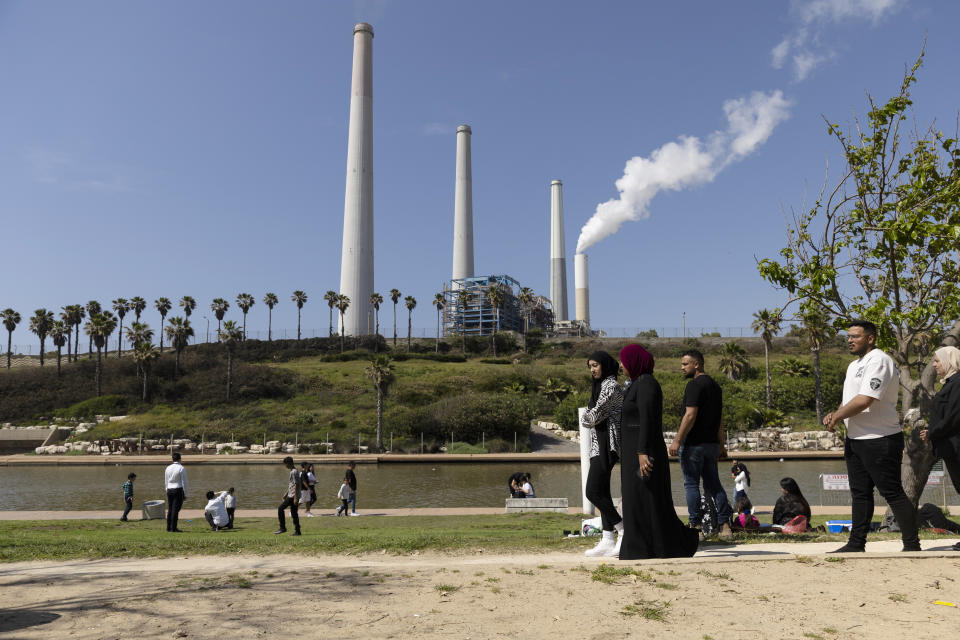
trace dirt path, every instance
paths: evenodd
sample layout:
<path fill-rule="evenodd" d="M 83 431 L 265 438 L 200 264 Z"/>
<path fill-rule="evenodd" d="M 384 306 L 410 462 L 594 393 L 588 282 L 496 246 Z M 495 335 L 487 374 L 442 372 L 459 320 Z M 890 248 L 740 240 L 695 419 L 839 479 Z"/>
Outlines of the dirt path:
<path fill-rule="evenodd" d="M 287 556 L 211 556 L 148 560 L 119 560 L 19 563 L 0 566 L 0 631 L 16 638 L 222 638 L 325 637 L 348 638 L 706 638 L 794 638 L 953 637 L 960 622 L 960 609 L 932 604 L 934 600 L 960 602 L 960 554 L 943 551 L 954 541 L 940 541 L 920 554 L 899 554 L 893 541 L 871 543 L 867 554 L 839 559 L 820 554 L 832 545 L 749 545 L 713 548 L 701 557 L 675 561 L 607 562 L 567 553 L 504 555 L 478 554 L 389 556 L 385 554 L 307 558 Z"/>

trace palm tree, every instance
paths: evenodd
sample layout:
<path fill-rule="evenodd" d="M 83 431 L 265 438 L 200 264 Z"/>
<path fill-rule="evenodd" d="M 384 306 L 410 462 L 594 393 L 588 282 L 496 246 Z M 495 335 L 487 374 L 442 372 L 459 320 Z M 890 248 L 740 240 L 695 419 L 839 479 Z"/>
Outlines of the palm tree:
<path fill-rule="evenodd" d="M 518 300 L 521 306 L 524 320 L 523 341 L 523 349 L 525 353 L 527 349 L 526 335 L 529 330 L 529 317 L 533 302 L 535 299 L 534 291 L 529 287 L 522 287 L 517 297 Z"/>
<path fill-rule="evenodd" d="M 164 325 L 166 315 L 172 307 L 171 301 L 165 297 L 159 297 L 154 303 L 156 310 L 161 314 L 160 341 L 159 351 L 162 355 L 163 349 Z"/>
<path fill-rule="evenodd" d="M 301 311 L 308 298 L 307 294 L 301 290 L 295 290 L 292 295 L 292 301 L 296 303 L 298 314 L 297 343 L 299 343 L 301 338 Z"/>
<path fill-rule="evenodd" d="M 409 295 L 404 298 L 406 308 L 408 309 L 408 328 L 407 351 L 409 352 L 411 348 L 412 318 L 412 310 L 416 307 L 417 303 L 416 299 L 412 296 Z"/>
<path fill-rule="evenodd" d="M 373 307 L 375 312 L 375 353 L 378 353 L 379 341 L 379 309 L 384 300 L 381 294 L 374 292 L 370 298 L 370 303 Z"/>
<path fill-rule="evenodd" d="M 68 351 L 68 363 L 72 361 L 72 334 L 74 325 L 71 312 L 72 306 L 61 306 L 60 320 L 63 321 L 68 331 L 68 337 L 66 343 Z"/>
<path fill-rule="evenodd" d="M 719 368 L 731 381 L 739 380 L 745 374 L 748 369 L 748 360 L 744 348 L 735 342 L 728 342 L 723 344 L 721 348 Z"/>
<path fill-rule="evenodd" d="M 174 376 L 175 381 L 179 373 L 180 360 L 182 352 L 188 344 L 190 338 L 194 337 L 194 331 L 190 324 L 189 320 L 174 315 L 171 319 L 166 328 L 166 333 L 174 349 L 176 354 Z"/>
<path fill-rule="evenodd" d="M 105 341 L 103 351 L 103 357 L 106 359 L 108 355 L 109 337 L 117 327 L 116 318 L 112 312 L 108 310 L 105 310 L 101 313 L 113 323 L 108 325 L 108 330 L 104 337 Z"/>
<path fill-rule="evenodd" d="M 53 343 L 57 348 L 57 374 L 59 378 L 61 374 L 62 347 L 69 342 L 71 335 L 71 330 L 63 320 L 53 321 L 49 334 Z"/>
<path fill-rule="evenodd" d="M 210 307 L 212 312 L 214 313 L 218 323 L 217 328 L 218 335 L 221 327 L 221 322 L 230 305 L 229 302 L 222 298 L 214 298 Z"/>
<path fill-rule="evenodd" d="M 117 348 L 117 357 L 122 357 L 123 320 L 128 310 L 129 302 L 123 298 L 118 298 L 112 301 L 112 307 L 119 319 L 119 328 Z"/>
<path fill-rule="evenodd" d="M 189 296 L 183 296 L 179 302 L 179 306 L 183 309 L 185 315 L 185 319 L 189 320 L 190 316 L 197 305 L 196 301 L 193 297 Z"/>
<path fill-rule="evenodd" d="M 382 435 L 383 417 L 383 399 L 387 393 L 390 384 L 394 381 L 394 377 L 390 358 L 385 354 L 378 354 L 371 358 L 370 365 L 366 367 L 365 372 L 368 378 L 372 381 L 377 394 L 377 428 L 376 445 L 378 452 L 383 451 Z"/>
<path fill-rule="evenodd" d="M 263 299 L 264 304 L 268 307 L 268 342 L 272 340 L 272 311 L 279 301 L 277 295 L 274 293 L 268 292 Z"/>
<path fill-rule="evenodd" d="M 139 296 L 135 296 L 130 299 L 128 308 L 134 312 L 137 322 L 140 322 L 140 318 L 147 305 L 147 301 L 143 298 Z"/>
<path fill-rule="evenodd" d="M 398 303 L 402 296 L 401 292 L 395 288 L 390 291 L 389 296 L 393 303 L 393 318 L 394 322 L 393 339 L 393 347 L 396 348 L 397 338 L 397 316 L 396 312 Z"/>
<path fill-rule="evenodd" d="M 440 332 L 441 313 L 445 305 L 445 299 L 443 293 L 436 293 L 432 304 L 437 308 L 437 332 L 435 348 L 435 352 L 439 354 Z"/>
<path fill-rule="evenodd" d="M 30 331 L 36 334 L 40 341 L 40 365 L 44 366 L 44 357 L 45 341 L 54 321 L 53 312 L 49 311 L 44 308 L 36 310 L 34 314 L 30 319 L 29 326 Z"/>
<path fill-rule="evenodd" d="M 74 340 L 73 358 L 77 361 L 79 354 L 79 336 L 82 322 L 86 315 L 85 309 L 83 305 L 76 304 L 63 307 L 64 314 L 69 314 L 69 322 L 74 328 L 75 335 Z"/>
<path fill-rule="evenodd" d="M 820 309 L 814 307 L 803 309 L 801 317 L 804 329 L 809 341 L 812 354 L 815 389 L 815 405 L 817 414 L 818 424 L 822 424 L 824 414 L 822 392 L 822 372 L 820 354 L 823 343 L 832 337 L 836 333 L 830 322 L 829 316 Z"/>
<path fill-rule="evenodd" d="M 344 353 L 344 325 L 345 313 L 351 302 L 350 298 L 344 294 L 339 294 L 337 297 L 337 307 L 339 312 L 340 324 L 340 337 L 341 353 Z"/>
<path fill-rule="evenodd" d="M 95 300 L 90 300 L 85 306 L 86 315 L 91 318 L 95 315 L 101 313 L 102 309 L 101 304 Z M 88 358 L 92 358 L 93 342 L 93 338 L 91 335 L 88 342 Z"/>
<path fill-rule="evenodd" d="M 496 335 L 499 331 L 500 325 L 499 310 L 504 301 L 504 291 L 502 285 L 498 283 L 489 286 L 486 293 L 487 297 L 494 309 L 495 317 L 495 329 L 491 336 L 493 351 L 493 356 L 497 357 L 496 348 Z"/>
<path fill-rule="evenodd" d="M 255 298 L 250 294 L 246 293 L 242 293 L 237 295 L 236 304 L 241 310 L 243 314 L 243 339 L 245 340 L 247 336 L 246 325 L 247 314 L 250 308 L 255 305 Z"/>
<path fill-rule="evenodd" d="M 772 338 L 779 333 L 781 326 L 782 318 L 779 309 L 772 310 L 762 309 L 753 314 L 754 320 L 751 325 L 751 329 L 756 333 L 759 333 L 764 344 L 765 352 L 766 387 L 766 408 L 770 410 L 772 403 L 772 391 L 769 354 L 772 348 Z"/>
<path fill-rule="evenodd" d="M 329 332 L 328 337 L 332 337 L 332 315 L 333 309 L 337 306 L 338 292 L 329 289 L 324 295 L 323 298 L 328 304 L 329 310 Z"/>
<path fill-rule="evenodd" d="M 0 312 L 0 319 L 8 332 L 7 368 L 10 369 L 11 365 L 12 333 L 21 321 L 21 316 L 18 312 L 11 308 L 8 308 Z"/>
<path fill-rule="evenodd" d="M 473 294 L 464 286 L 459 289 L 457 293 L 457 300 L 461 315 L 460 328 L 462 347 L 462 352 L 464 356 L 466 355 L 465 348 L 466 322 L 466 312 L 471 300 L 472 300 Z"/>
<path fill-rule="evenodd" d="M 149 387 L 149 374 L 151 370 L 153 362 L 157 360 L 160 356 L 159 351 L 149 342 L 141 342 L 133 348 L 133 358 L 139 368 L 143 373 L 142 399 L 145 403 L 148 399 Z"/>
<path fill-rule="evenodd" d="M 116 327 L 116 322 L 112 315 L 108 316 L 101 313 L 98 313 L 90 316 L 88 321 L 84 327 L 85 332 L 97 347 L 97 359 L 95 379 L 98 397 L 102 394 L 102 361 L 101 356 L 103 347 L 106 343 L 106 338 Z"/>
<path fill-rule="evenodd" d="M 218 339 L 225 347 L 227 351 L 228 364 L 227 369 L 227 385 L 226 398 L 229 402 L 232 382 L 233 356 L 236 346 L 243 339 L 242 328 L 238 327 L 235 321 L 229 320 L 224 322 L 222 330 L 218 330 Z"/>
<path fill-rule="evenodd" d="M 154 333 L 147 324 L 135 321 L 127 328 L 126 333 L 127 340 L 131 345 L 132 349 L 143 343 L 151 343 Z M 142 372 L 141 368 L 138 363 L 137 371 L 138 379 Z"/>

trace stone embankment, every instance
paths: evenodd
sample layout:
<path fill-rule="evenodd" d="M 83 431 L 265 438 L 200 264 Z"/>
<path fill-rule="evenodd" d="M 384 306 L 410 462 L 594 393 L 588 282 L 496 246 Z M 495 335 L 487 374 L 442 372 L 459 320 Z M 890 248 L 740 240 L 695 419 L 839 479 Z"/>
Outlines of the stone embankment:
<path fill-rule="evenodd" d="M 795 431 L 787 427 L 738 432 L 728 435 L 726 447 L 729 452 L 742 451 L 801 451 L 805 450 L 838 451 L 843 450 L 843 440 L 838 434 L 827 431 Z M 557 424 L 543 421 L 538 421 L 537 426 L 551 431 L 558 436 L 579 443 L 579 430 L 565 430 Z M 669 443 L 677 433 L 669 431 L 664 433 L 665 438 Z"/>

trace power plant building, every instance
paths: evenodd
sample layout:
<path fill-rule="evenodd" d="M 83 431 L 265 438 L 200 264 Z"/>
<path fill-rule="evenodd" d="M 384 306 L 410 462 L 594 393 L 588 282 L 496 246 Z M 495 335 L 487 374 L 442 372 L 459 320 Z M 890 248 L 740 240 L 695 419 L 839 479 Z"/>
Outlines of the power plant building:
<path fill-rule="evenodd" d="M 525 306 L 520 299 L 521 283 L 507 275 L 453 279 L 444 289 L 446 304 L 443 311 L 443 332 L 445 336 L 459 335 L 484 336 L 500 331 L 523 333 L 526 319 L 529 329 L 539 328 L 548 331 L 552 331 L 553 313 L 546 298 L 538 295 Z M 494 287 L 499 287 L 503 292 L 503 304 L 498 308 L 494 308 L 487 293 Z"/>

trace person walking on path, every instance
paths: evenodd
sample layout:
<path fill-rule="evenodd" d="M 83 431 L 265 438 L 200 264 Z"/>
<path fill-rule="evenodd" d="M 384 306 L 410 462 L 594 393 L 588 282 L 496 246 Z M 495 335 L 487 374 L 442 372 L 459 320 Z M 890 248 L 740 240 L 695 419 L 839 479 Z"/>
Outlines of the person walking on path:
<path fill-rule="evenodd" d="M 592 380 L 591 396 L 582 423 L 584 427 L 590 428 L 590 462 L 585 489 L 586 498 L 601 512 L 602 537 L 596 546 L 584 554 L 589 557 L 618 556 L 622 542 L 624 529 L 622 518 L 614 505 L 611 493 L 610 480 L 613 467 L 620 458 L 620 420 L 623 398 L 623 392 L 617 381 L 618 363 L 606 351 L 597 351 L 590 355 L 587 362 Z"/>
<path fill-rule="evenodd" d="M 282 496 L 282 501 L 278 509 L 278 513 L 279 529 L 274 534 L 282 534 L 287 532 L 285 521 L 285 509 L 289 508 L 294 526 L 295 530 L 292 535 L 296 536 L 300 536 L 301 532 L 298 513 L 298 509 L 302 484 L 301 474 L 296 468 L 292 457 L 288 456 L 283 459 L 283 463 L 289 471 L 287 488 Z"/>
<path fill-rule="evenodd" d="M 181 454 L 175 451 L 172 455 L 172 464 L 166 467 L 164 476 L 168 507 L 166 528 L 166 532 L 181 532 L 177 526 L 179 513 L 188 494 L 186 470 L 181 463 Z"/>
<path fill-rule="evenodd" d="M 852 501 L 852 526 L 848 542 L 834 553 L 863 552 L 874 511 L 873 490 L 875 486 L 891 509 L 901 530 L 904 551 L 920 551 L 917 524 L 916 509 L 904 492 L 901 480 L 901 465 L 904 446 L 904 438 L 896 407 L 898 399 L 898 370 L 892 358 L 876 347 L 877 328 L 872 322 L 860 320 L 849 323 L 848 340 L 849 352 L 858 358 L 848 366 L 843 389 L 842 406 L 824 417 L 823 423 L 831 432 L 842 419 L 847 423 L 844 453 Z"/>
<path fill-rule="evenodd" d="M 960 374 L 960 349 L 952 346 L 947 346 L 936 349 L 932 364 L 943 386 L 932 399 L 927 429 L 921 431 L 921 436 L 933 444 L 934 454 L 943 459 L 944 463 L 955 489 L 960 493 Z M 960 541 L 954 545 L 954 550 L 960 551 Z"/>
<path fill-rule="evenodd" d="M 669 448 L 670 455 L 679 456 L 684 483 L 690 526 L 699 527 L 702 517 L 700 483 L 702 478 L 704 493 L 713 499 L 716 507 L 721 537 L 729 537 L 733 534 L 730 525 L 732 511 L 718 473 L 718 462 L 722 449 L 723 436 L 722 413 L 722 389 L 704 370 L 704 358 L 700 351 L 692 349 L 683 353 L 681 360 L 681 372 L 689 381 L 686 386 L 683 401 L 684 411 L 678 431 Z"/>
<path fill-rule="evenodd" d="M 337 495 L 337 497 L 342 501 L 336 512 L 336 516 L 349 515 L 348 504 L 351 492 L 348 480 L 344 477 Z"/>
<path fill-rule="evenodd" d="M 347 481 L 350 488 L 350 494 L 349 501 L 351 509 L 349 516 L 357 516 L 356 510 L 357 478 L 354 472 L 355 465 L 355 461 L 349 461 L 345 474 L 345 478 Z"/>
<path fill-rule="evenodd" d="M 122 486 L 125 507 L 122 515 L 119 521 L 128 522 L 128 513 L 132 510 L 134 493 L 134 482 L 136 478 L 136 474 L 132 472 L 128 474 L 128 479 Z"/>
<path fill-rule="evenodd" d="M 624 393 L 621 424 L 622 442 L 621 482 L 623 498 L 623 532 L 619 555 L 622 560 L 653 558 L 689 557 L 694 555 L 698 546 L 698 533 L 687 526 L 678 517 L 673 503 L 667 450 L 662 431 L 662 415 L 663 397 L 660 385 L 653 376 L 654 358 L 641 345 L 631 344 L 620 350 L 619 359 L 631 382 Z"/>

